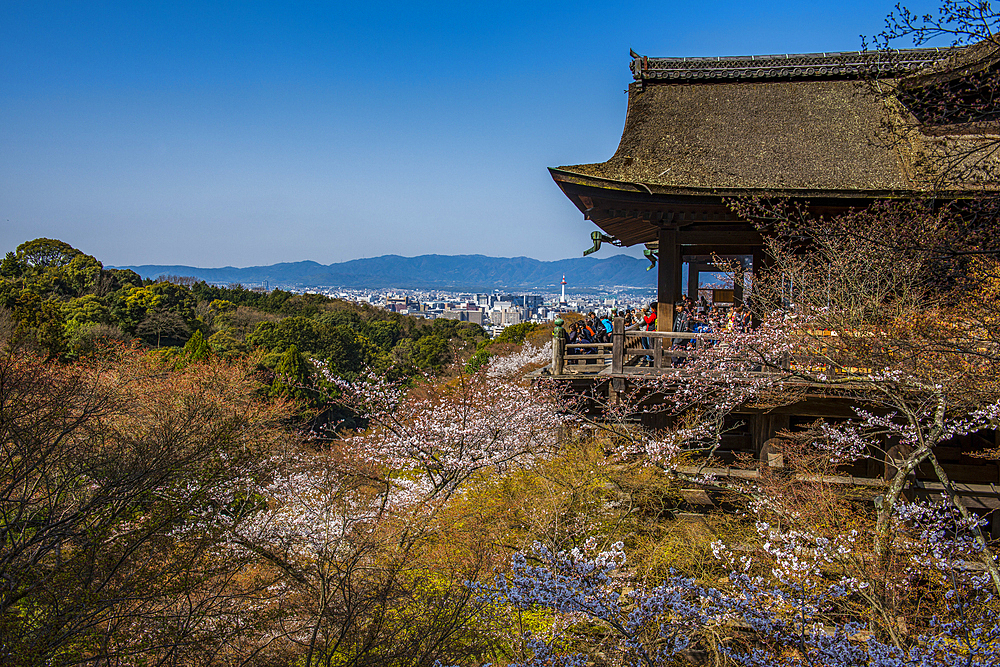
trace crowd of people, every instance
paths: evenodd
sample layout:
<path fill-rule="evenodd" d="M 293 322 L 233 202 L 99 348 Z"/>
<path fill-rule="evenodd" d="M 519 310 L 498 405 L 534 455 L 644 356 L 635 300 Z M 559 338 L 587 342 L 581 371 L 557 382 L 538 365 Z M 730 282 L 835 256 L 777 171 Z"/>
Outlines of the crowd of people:
<path fill-rule="evenodd" d="M 675 305 L 672 332 L 715 333 L 723 331 L 747 331 L 753 326 L 750 309 L 739 303 L 728 307 L 708 303 L 703 299 L 697 302 L 686 296 Z M 597 343 L 610 343 L 614 317 L 623 317 L 625 331 L 657 331 L 657 302 L 652 302 L 638 310 L 631 308 L 620 310 L 614 308 L 602 317 L 591 311 L 583 318 L 572 323 L 567 332 L 567 344 L 572 345 L 591 345 Z M 679 350 L 695 349 L 698 345 L 698 338 L 686 339 L 673 339 L 670 349 Z M 596 348 L 577 348 L 571 350 L 571 354 L 597 354 Z M 652 349 L 652 338 L 642 336 L 639 340 L 643 349 Z M 702 345 L 716 344 L 714 340 L 702 339 Z M 683 357 L 674 358 L 674 365 L 683 364 Z M 651 363 L 651 357 L 646 356 L 645 363 Z M 588 363 L 587 359 L 578 363 Z"/>

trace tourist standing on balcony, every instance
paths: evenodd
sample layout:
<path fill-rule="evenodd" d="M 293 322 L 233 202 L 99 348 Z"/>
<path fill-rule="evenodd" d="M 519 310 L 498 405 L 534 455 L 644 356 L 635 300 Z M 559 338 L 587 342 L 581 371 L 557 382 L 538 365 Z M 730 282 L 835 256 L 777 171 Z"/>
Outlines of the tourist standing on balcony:
<path fill-rule="evenodd" d="M 673 331 L 678 332 L 684 332 L 689 330 L 688 327 L 691 315 L 688 304 L 683 301 L 677 303 L 674 318 L 673 327 Z"/>
<path fill-rule="evenodd" d="M 643 315 L 640 326 L 640 330 L 644 327 L 644 331 L 656 331 L 657 305 L 654 301 L 653 303 L 643 309 Z M 642 337 L 642 342 L 643 348 L 648 350 L 652 348 L 652 340 L 648 337 Z M 652 356 L 646 356 L 647 363 L 652 364 Z"/>
<path fill-rule="evenodd" d="M 618 313 L 617 309 L 612 309 L 611 313 L 609 316 L 602 319 L 601 322 L 605 328 L 606 331 L 609 336 L 613 331 L 613 319 L 618 317 Z"/>

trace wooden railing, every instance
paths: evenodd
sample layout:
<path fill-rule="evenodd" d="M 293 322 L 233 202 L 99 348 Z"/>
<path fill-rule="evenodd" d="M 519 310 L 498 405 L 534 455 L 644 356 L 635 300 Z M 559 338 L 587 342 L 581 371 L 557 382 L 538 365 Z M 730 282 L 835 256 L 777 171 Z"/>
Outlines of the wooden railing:
<path fill-rule="evenodd" d="M 589 365 L 595 368 L 594 372 L 601 370 L 612 361 L 612 343 L 568 343 L 565 347 L 566 352 L 564 357 L 568 366 L 586 369 Z"/>
<path fill-rule="evenodd" d="M 612 334 L 612 356 L 611 373 L 616 374 L 622 373 L 625 367 L 634 366 L 641 363 L 656 370 L 674 366 L 674 359 L 681 359 L 689 356 L 695 352 L 684 348 L 675 348 L 676 341 L 694 341 L 697 347 L 719 339 L 720 335 L 711 333 L 624 331 L 618 335 Z M 620 352 L 614 344 L 620 340 Z"/>
<path fill-rule="evenodd" d="M 616 318 L 613 322 L 613 329 L 610 343 L 570 343 L 558 338 L 554 341 L 552 362 L 547 371 L 553 375 L 591 375 L 602 373 L 614 375 L 634 374 L 638 371 L 630 370 L 640 365 L 644 372 L 654 374 L 677 365 L 675 361 L 697 354 L 697 348 L 712 344 L 724 336 L 718 333 L 668 332 L 632 330 L 624 330 L 624 319 Z M 836 369 L 824 355 L 808 354 L 798 354 L 784 358 L 781 368 L 792 371 L 799 370 L 811 373 L 824 373 L 829 377 L 844 373 L 863 373 L 867 369 L 857 368 Z M 694 341 L 694 349 L 677 346 L 675 341 Z M 781 371 L 776 367 L 770 371 Z M 762 368 L 759 372 L 769 372 Z"/>
<path fill-rule="evenodd" d="M 624 368 L 644 363 L 653 369 L 660 369 L 674 365 L 672 360 L 689 356 L 692 351 L 672 348 L 674 340 L 683 340 L 708 341 L 719 339 L 719 334 L 680 332 L 650 332 L 637 330 L 625 331 L 622 318 L 615 318 L 611 343 L 568 343 L 564 340 L 556 339 L 553 346 L 553 359 L 549 371 L 554 375 L 577 374 L 595 374 L 608 369 L 614 374 L 622 373 Z"/>

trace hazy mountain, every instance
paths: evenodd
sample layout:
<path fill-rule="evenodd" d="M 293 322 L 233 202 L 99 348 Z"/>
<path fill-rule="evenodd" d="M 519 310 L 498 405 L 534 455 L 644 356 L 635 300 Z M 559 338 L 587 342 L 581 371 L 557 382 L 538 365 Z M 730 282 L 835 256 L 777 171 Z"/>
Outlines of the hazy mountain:
<path fill-rule="evenodd" d="M 525 257 L 501 258 L 478 255 L 424 255 L 415 257 L 387 256 L 354 260 L 325 266 L 312 261 L 273 264 L 269 266 L 208 268 L 151 265 L 114 267 L 132 269 L 146 279 L 167 275 L 190 276 L 213 283 L 259 284 L 265 281 L 272 287 L 313 287 L 435 289 L 459 291 L 489 291 L 495 289 L 557 291 L 565 273 L 569 291 L 575 293 L 602 287 L 654 288 L 656 284 L 656 271 L 645 271 L 648 261 L 624 255 L 618 255 L 603 259 L 588 257 L 545 262 Z"/>

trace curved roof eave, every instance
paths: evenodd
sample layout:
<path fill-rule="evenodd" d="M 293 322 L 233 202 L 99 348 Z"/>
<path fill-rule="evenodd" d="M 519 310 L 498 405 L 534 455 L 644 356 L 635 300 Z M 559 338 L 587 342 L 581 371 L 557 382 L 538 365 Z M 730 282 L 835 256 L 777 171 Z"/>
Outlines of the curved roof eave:
<path fill-rule="evenodd" d="M 931 194 L 930 190 L 907 189 L 874 190 L 802 188 L 710 188 L 694 186 L 666 186 L 649 183 L 618 180 L 585 174 L 573 170 L 572 166 L 548 167 L 551 176 L 557 184 L 564 182 L 603 190 L 640 193 L 648 195 L 707 197 L 732 197 L 765 195 L 779 197 L 797 198 L 874 199 L 912 198 Z"/>

